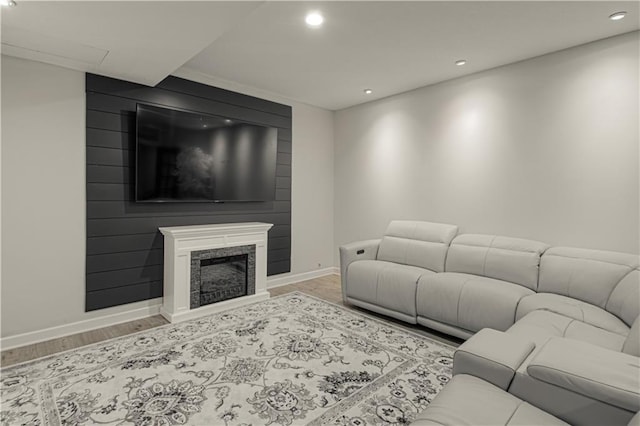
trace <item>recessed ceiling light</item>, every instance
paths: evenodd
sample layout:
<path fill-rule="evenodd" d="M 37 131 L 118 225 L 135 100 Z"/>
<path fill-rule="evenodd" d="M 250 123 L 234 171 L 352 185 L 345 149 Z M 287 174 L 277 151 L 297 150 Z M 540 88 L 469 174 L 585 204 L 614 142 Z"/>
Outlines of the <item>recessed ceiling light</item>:
<path fill-rule="evenodd" d="M 460 66 L 464 65 L 466 64 L 466 60 L 462 59 L 455 61 L 455 65 Z"/>
<path fill-rule="evenodd" d="M 613 13 L 609 17 L 609 19 L 615 21 L 623 19 L 626 16 L 627 12 L 625 11 L 621 11 Z"/>
<path fill-rule="evenodd" d="M 320 13 L 316 12 L 310 12 L 310 13 L 306 15 L 305 22 L 306 22 L 308 26 L 314 27 L 318 27 L 322 25 L 324 21 L 324 18 Z"/>
<path fill-rule="evenodd" d="M 205 125 L 204 123 L 203 128 L 207 128 L 208 127 L 206 123 Z"/>
<path fill-rule="evenodd" d="M 17 6 L 17 3 L 13 0 L 0 0 L 0 5 L 3 6 L 9 7 L 13 7 Z"/>
<path fill-rule="evenodd" d="M 227 124 L 231 124 L 232 122 L 232 120 L 230 119 L 226 119 L 223 121 Z"/>
<path fill-rule="evenodd" d="M 372 90 L 370 89 L 365 89 L 364 92 L 366 94 L 372 94 Z"/>

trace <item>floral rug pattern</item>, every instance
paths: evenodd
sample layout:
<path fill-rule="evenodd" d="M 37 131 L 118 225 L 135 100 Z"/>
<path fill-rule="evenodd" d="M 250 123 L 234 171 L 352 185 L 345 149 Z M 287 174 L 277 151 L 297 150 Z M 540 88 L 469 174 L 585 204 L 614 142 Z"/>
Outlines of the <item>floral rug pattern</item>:
<path fill-rule="evenodd" d="M 397 425 L 410 423 L 451 378 L 453 348 L 379 320 L 300 293 L 294 293 L 221 313 L 178 324 L 168 325 L 3 369 L 0 376 L 0 424 L 5 425 L 128 425 L 145 426 L 206 425 Z"/>

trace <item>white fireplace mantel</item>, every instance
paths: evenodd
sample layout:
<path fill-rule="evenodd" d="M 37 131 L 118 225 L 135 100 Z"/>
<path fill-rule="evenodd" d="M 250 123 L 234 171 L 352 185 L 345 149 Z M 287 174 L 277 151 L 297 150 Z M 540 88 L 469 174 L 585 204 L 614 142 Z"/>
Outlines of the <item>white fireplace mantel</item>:
<path fill-rule="evenodd" d="M 267 259 L 267 231 L 274 225 L 266 223 L 249 222 L 243 223 L 165 227 L 158 228 L 164 236 L 164 293 L 161 314 L 171 322 L 178 322 L 191 319 L 262 300 L 269 299 L 269 294 L 266 289 Z M 191 261 L 191 252 L 196 251 L 238 246 L 255 245 L 255 294 L 240 297 L 192 309 L 190 307 Z"/>

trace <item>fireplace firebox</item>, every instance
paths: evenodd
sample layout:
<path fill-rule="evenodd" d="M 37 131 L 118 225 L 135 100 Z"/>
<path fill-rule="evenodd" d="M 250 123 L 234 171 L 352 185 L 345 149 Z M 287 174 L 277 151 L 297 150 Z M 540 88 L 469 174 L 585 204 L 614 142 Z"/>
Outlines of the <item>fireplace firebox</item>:
<path fill-rule="evenodd" d="M 196 251 L 191 252 L 191 290 L 190 305 L 191 309 L 243 296 L 255 294 L 255 245 L 247 245 L 208 250 Z"/>
<path fill-rule="evenodd" d="M 199 306 L 210 304 L 246 295 L 247 293 L 247 254 L 230 256 L 218 258 L 200 260 L 200 273 L 201 277 L 200 292 L 200 301 Z"/>

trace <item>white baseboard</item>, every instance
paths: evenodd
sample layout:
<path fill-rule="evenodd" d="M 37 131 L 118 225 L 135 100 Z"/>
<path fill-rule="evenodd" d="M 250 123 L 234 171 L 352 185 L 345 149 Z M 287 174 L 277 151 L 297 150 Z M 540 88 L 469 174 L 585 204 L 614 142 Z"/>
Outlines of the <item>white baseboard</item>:
<path fill-rule="evenodd" d="M 89 331 L 122 323 L 149 317 L 160 314 L 161 302 L 160 298 L 160 303 L 123 312 L 90 319 L 53 327 L 41 330 L 5 337 L 0 339 L 0 347 L 5 350 L 41 342 L 83 332 Z"/>
<path fill-rule="evenodd" d="M 278 276 L 270 278 L 267 278 L 267 289 L 273 288 L 296 283 L 324 276 L 331 275 L 339 275 L 339 268 L 335 267 L 327 267 L 329 268 L 318 269 L 318 270 L 295 274 L 292 274 L 284 276 Z"/>
<path fill-rule="evenodd" d="M 0 349 L 6 350 L 50 340 L 114 325 L 161 314 L 162 299 L 158 299 L 158 303 L 152 305 L 123 312 L 85 320 L 26 333 L 0 338 Z M 267 288 L 273 288 L 334 274 L 339 275 L 339 268 L 335 267 L 325 268 L 308 272 L 275 277 L 267 280 Z"/>

